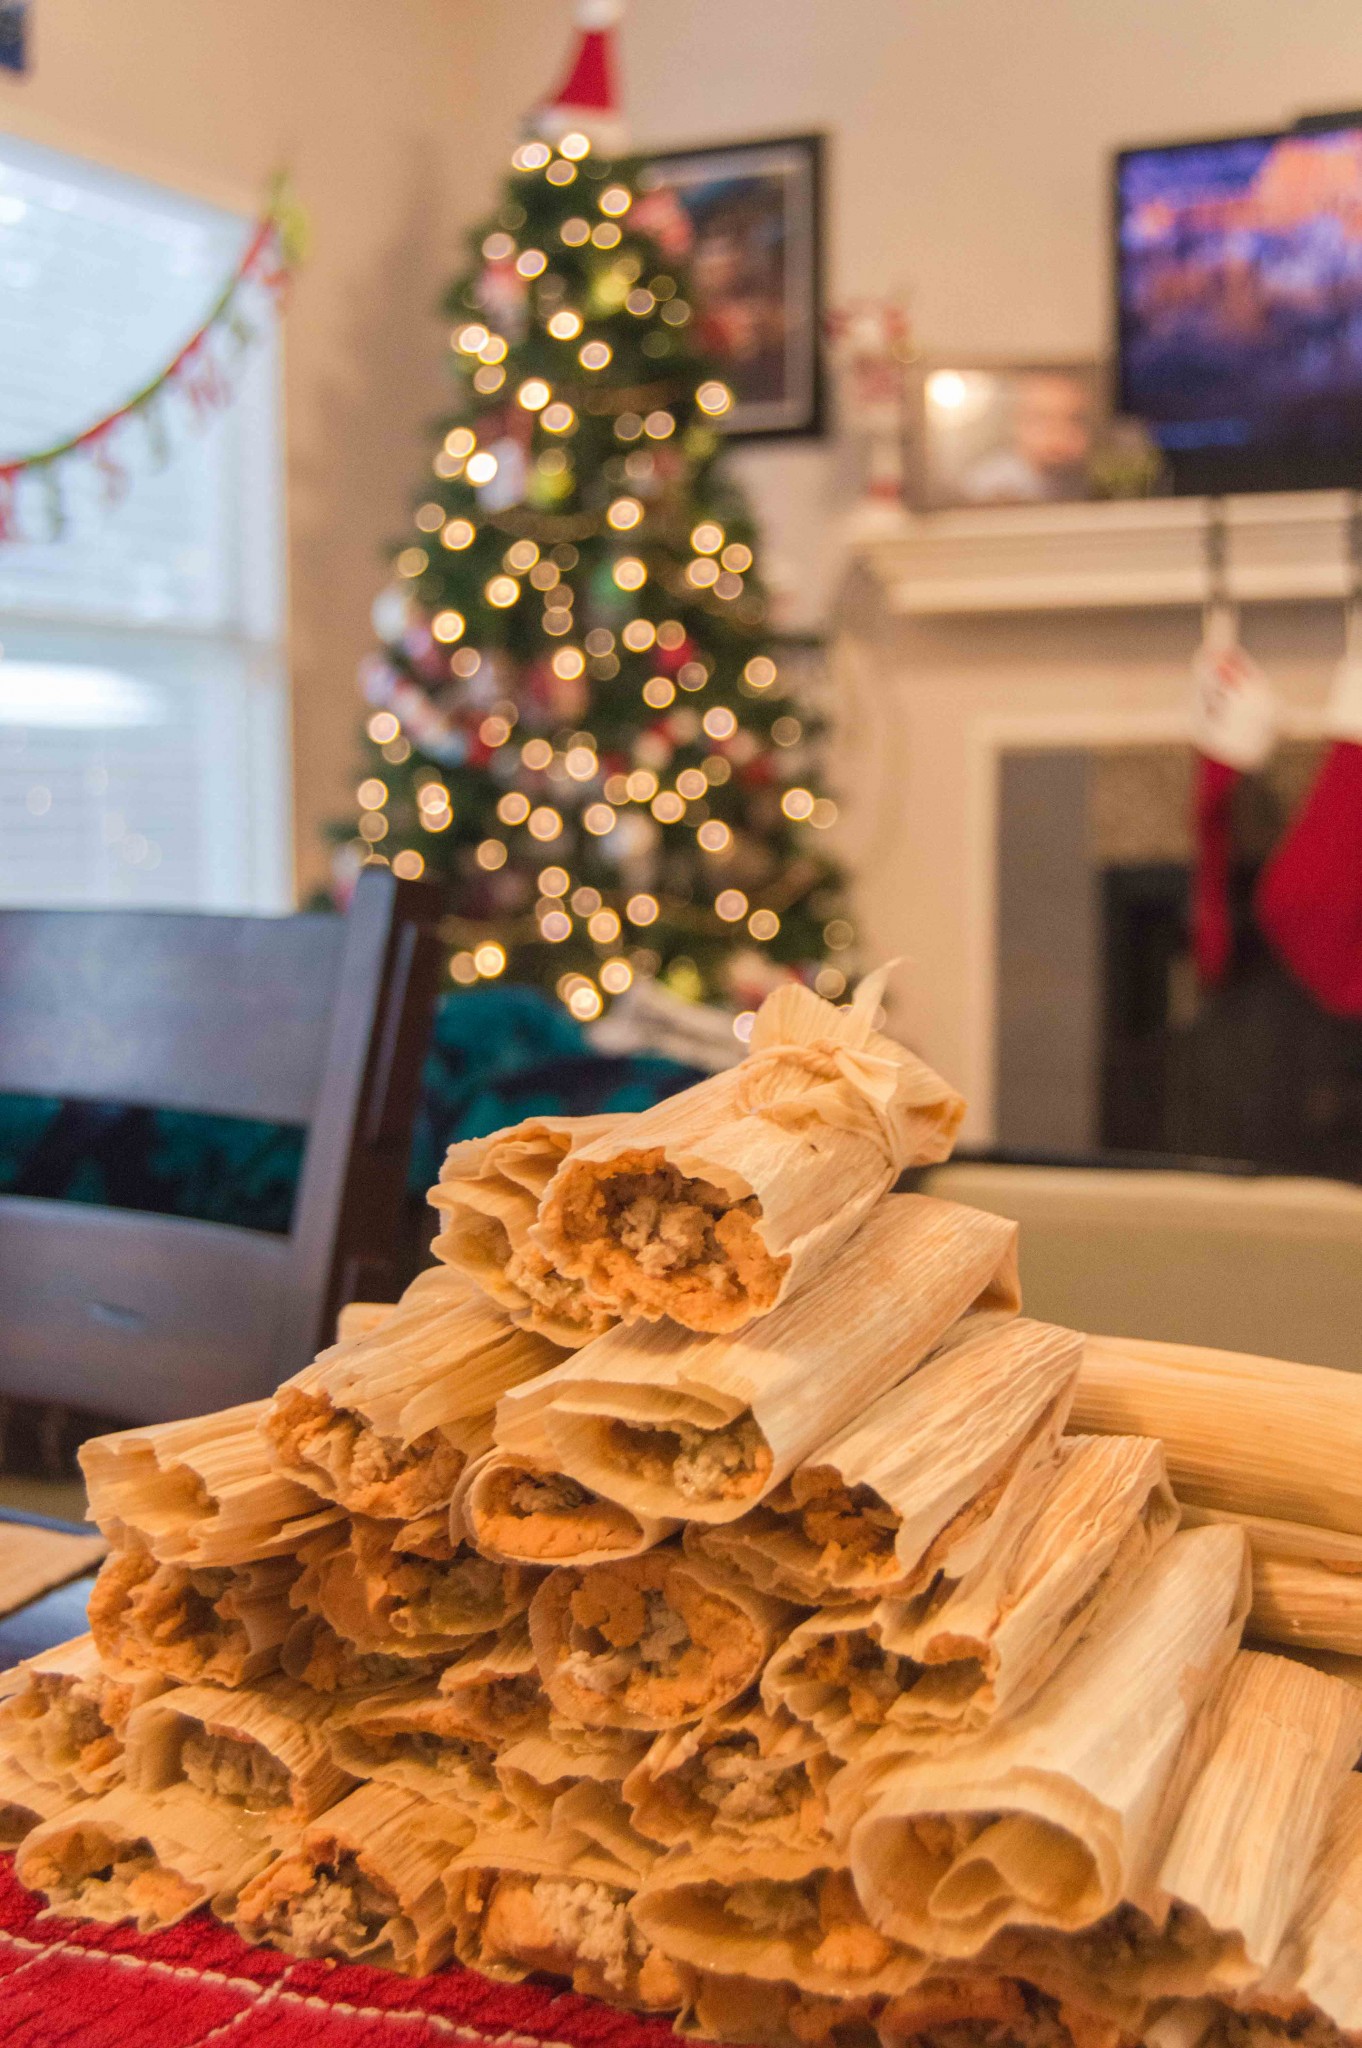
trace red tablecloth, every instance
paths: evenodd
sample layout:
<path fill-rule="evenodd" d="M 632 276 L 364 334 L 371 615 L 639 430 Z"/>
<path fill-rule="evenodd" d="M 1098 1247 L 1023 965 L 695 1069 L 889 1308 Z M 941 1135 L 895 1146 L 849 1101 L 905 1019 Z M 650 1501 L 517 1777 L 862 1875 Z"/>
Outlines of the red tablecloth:
<path fill-rule="evenodd" d="M 4 2048 L 434 2048 L 452 2043 L 501 2048 L 678 2048 L 667 2022 L 641 2019 L 597 2002 L 532 1984 L 505 1986 L 458 1968 L 415 1981 L 364 1967 L 293 1960 L 270 1949 L 252 1948 L 201 1912 L 164 1933 L 148 1936 L 43 1915 L 43 1902 L 17 1884 L 9 1857 L 0 1857 L 0 2041 Z"/>

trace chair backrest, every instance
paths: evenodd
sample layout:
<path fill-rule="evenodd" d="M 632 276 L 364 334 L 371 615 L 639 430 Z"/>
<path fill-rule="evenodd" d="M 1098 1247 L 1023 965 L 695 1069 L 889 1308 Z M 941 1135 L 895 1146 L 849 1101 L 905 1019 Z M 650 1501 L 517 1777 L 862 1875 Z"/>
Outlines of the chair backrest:
<path fill-rule="evenodd" d="M 0 913 L 0 1092 L 140 1104 L 307 1126 L 303 1165 L 288 1236 L 123 1209 L 0 1195 L 0 1391 L 143 1421 L 190 1414 L 260 1396 L 326 1344 L 345 1300 L 396 1292 L 406 1161 L 438 971 L 437 890 L 365 868 L 346 917 L 308 914 L 279 918 L 132 912 L 11 911 Z"/>
<path fill-rule="evenodd" d="M 1362 1188 L 1328 1180 L 1164 1170 L 1041 1167 L 962 1161 L 939 1166 L 914 1179 L 921 1191 L 1007 1216 L 1020 1223 L 1019 1260 L 1025 1312 L 1036 1317 L 1083 1330 L 1246 1352 L 1362 1371 Z"/>

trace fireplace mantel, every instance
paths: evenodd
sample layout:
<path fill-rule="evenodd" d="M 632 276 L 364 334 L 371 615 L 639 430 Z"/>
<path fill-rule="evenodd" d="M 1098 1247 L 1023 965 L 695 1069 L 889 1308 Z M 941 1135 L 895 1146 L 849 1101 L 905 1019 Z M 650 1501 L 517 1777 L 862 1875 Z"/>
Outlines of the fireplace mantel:
<path fill-rule="evenodd" d="M 1348 589 L 1351 494 L 1344 490 L 1205 499 L 1193 498 L 980 508 L 916 515 L 902 533 L 868 542 L 858 553 L 858 561 L 882 589 L 887 608 L 899 614 L 925 616 L 976 612 L 1181 605 L 1201 606 L 1208 595 L 1208 534 L 1216 505 L 1223 515 L 1225 594 L 1246 603 L 1341 599 Z"/>
<path fill-rule="evenodd" d="M 852 553 L 832 623 L 828 682 L 837 748 L 832 770 L 843 802 L 839 847 L 853 880 L 863 959 L 903 961 L 893 980 L 895 1024 L 971 1100 L 967 1136 L 981 1141 L 997 1135 L 999 877 L 1006 857 L 997 822 L 1003 762 L 1013 752 L 1189 744 L 1189 672 L 1207 592 L 1207 500 L 1169 500 L 1046 507 L 992 508 L 921 516 L 899 535 L 864 540 Z M 1240 630 L 1277 690 L 1284 737 L 1315 738 L 1343 635 L 1352 494 L 1330 491 L 1223 500 L 1227 589 L 1244 604 Z M 1050 975 L 1054 963 L 1037 955 L 1035 974 Z"/>

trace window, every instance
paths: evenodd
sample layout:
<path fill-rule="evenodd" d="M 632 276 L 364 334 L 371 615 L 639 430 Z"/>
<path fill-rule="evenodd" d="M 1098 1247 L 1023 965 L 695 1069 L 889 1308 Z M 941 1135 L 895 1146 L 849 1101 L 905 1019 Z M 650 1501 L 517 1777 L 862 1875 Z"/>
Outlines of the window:
<path fill-rule="evenodd" d="M 245 309 L 253 335 L 232 364 L 233 400 L 199 421 L 186 394 L 169 392 L 111 436 L 108 467 L 81 454 L 60 466 L 60 505 L 40 476 L 24 476 L 18 488 L 19 537 L 0 540 L 0 895 L 5 904 L 119 904 L 274 911 L 290 904 L 286 692 L 282 645 L 281 508 L 275 323 L 263 297 Z M 251 221 L 79 160 L 0 136 L 0 460 L 62 440 L 120 405 L 166 365 L 203 320 L 251 234 Z"/>

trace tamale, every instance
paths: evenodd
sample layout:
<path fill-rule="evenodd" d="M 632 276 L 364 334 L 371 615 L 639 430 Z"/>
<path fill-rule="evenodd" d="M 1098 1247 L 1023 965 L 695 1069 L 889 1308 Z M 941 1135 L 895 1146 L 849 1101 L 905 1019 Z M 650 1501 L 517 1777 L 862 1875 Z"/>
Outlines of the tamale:
<path fill-rule="evenodd" d="M 1183 1511 L 1189 1526 L 1224 1520 L 1240 1525 L 1248 1537 L 1253 1569 L 1253 1596 L 1246 1632 L 1257 1641 L 1334 1652 L 1347 1657 L 1362 1657 L 1362 1536 L 1256 1516 L 1191 1506 Z"/>
<path fill-rule="evenodd" d="M 131 1710 L 163 1691 L 169 1681 L 152 1671 L 130 1679 L 115 1679 L 102 1670 L 92 1636 L 85 1635 L 36 1656 L 0 1675 L 0 1747 L 30 1776 L 52 1785 L 69 1799 L 92 1797 L 114 1785 L 123 1775 L 125 1730 Z"/>
<path fill-rule="evenodd" d="M 825 1610 L 800 1623 L 774 1654 L 762 1678 L 763 1697 L 771 1706 L 784 1705 L 818 1731 L 839 1758 L 936 1752 L 973 1737 L 1029 1700 L 1082 1637 L 1091 1631 L 1178 1526 L 1179 1511 L 1167 1486 L 1161 1446 L 1154 1439 L 1067 1438 L 1035 1519 L 1014 1545 L 993 1548 L 979 1572 L 963 1584 L 946 1581 L 915 1599 L 892 1599 Z"/>
<path fill-rule="evenodd" d="M 470 1730 L 498 1750 L 511 1741 L 542 1731 L 549 1724 L 550 1706 L 540 1686 L 536 1660 L 526 1617 L 520 1614 L 488 1642 L 472 1645 L 440 1674 L 439 1689 L 464 1718 Z"/>
<path fill-rule="evenodd" d="M 587 1726 L 660 1730 L 681 1725 L 737 1698 L 758 1675 L 776 1640 L 794 1618 L 784 1604 L 728 1582 L 703 1560 L 691 1559 L 670 1543 L 627 1562 L 551 1572 L 532 1601 L 528 1625 L 545 1693 L 558 1712 Z"/>
<path fill-rule="evenodd" d="M 547 1727 L 526 1734 L 504 1748 L 496 1759 L 496 1774 L 519 1825 L 528 1824 L 548 1829 L 556 1803 L 575 1786 L 586 1782 L 618 1790 L 648 1750 L 651 1741 L 646 1732 L 614 1729 L 587 1729 L 553 1715 Z"/>
<path fill-rule="evenodd" d="M 527 1606 L 538 1576 L 521 1567 L 483 1558 L 470 1546 L 451 1539 L 448 1513 L 436 1512 L 402 1523 L 361 1517 L 322 1531 L 299 1546 L 302 1570 L 290 1595 L 295 1608 L 320 1615 L 363 1654 L 423 1657 L 456 1654 L 465 1643 L 498 1629 Z"/>
<path fill-rule="evenodd" d="M 15 1850 L 41 1822 L 55 1818 L 76 1803 L 68 1792 L 50 1781 L 33 1778 L 16 1760 L 7 1748 L 0 1746 L 0 1850 Z"/>
<path fill-rule="evenodd" d="M 1356 1480 L 1362 1465 L 1362 1374 L 1198 1347 L 1123 1338 L 1087 1337 L 1073 1410 L 1073 1427 L 1085 1431 L 1156 1436 L 1164 1441 L 1170 1477 L 1178 1499 L 1195 1505 L 1362 1535 L 1362 1492 Z"/>
<path fill-rule="evenodd" d="M 1018 1922 L 1070 1931 L 1087 1926 L 1115 1907 L 1140 1880 L 1155 1843 L 1160 1814 L 1191 1719 L 1233 1656 L 1249 1597 L 1246 1547 L 1241 1531 L 1219 1528 L 1180 1532 L 1161 1550 L 1096 1632 L 1080 1645 L 1025 1708 L 977 1740 L 940 1756 L 850 1764 L 831 1784 L 830 1807 L 833 1834 L 846 1843 L 858 1893 L 876 1927 L 942 1958 L 976 1957 L 999 1928 Z"/>
<path fill-rule="evenodd" d="M 807 1603 L 852 1600 L 878 1594 L 927 1592 L 940 1581 L 957 1584 L 984 1570 L 1022 1537 L 1051 1481 L 1077 1368 L 1080 1340 L 1073 1333 L 1026 1319 L 984 1314 L 965 1318 L 916 1373 L 860 1410 L 856 1420 L 822 1443 L 761 1505 L 730 1526 L 686 1529 L 686 1549 L 762 1590 Z M 818 1396 L 818 1375 L 810 1373 L 810 1394 Z"/>
<path fill-rule="evenodd" d="M 393 1784 L 421 1796 L 457 1805 L 468 1813 L 471 1822 L 495 1818 L 505 1805 L 495 1771 L 495 1751 L 491 1745 L 471 1735 L 462 1716 L 440 1695 L 435 1680 L 419 1680 L 378 1692 L 337 1710 L 329 1733 L 336 1762 L 357 1778 Z"/>
<path fill-rule="evenodd" d="M 830 1844 L 801 1849 L 756 1842 L 735 1851 L 734 1844 L 715 1838 L 698 1850 L 675 1849 L 657 1865 L 638 1892 L 632 1909 L 637 1926 L 675 1962 L 761 1980 L 792 1983 L 802 1990 L 819 1995 L 860 1997 L 904 1991 L 924 1973 L 924 1958 L 870 1926 L 847 1871 Z"/>
<path fill-rule="evenodd" d="M 184 1782 L 154 1795 L 137 1793 L 125 1784 L 70 1808 L 32 1830 L 18 1851 L 15 1870 L 22 1884 L 45 1895 L 54 1911 L 71 1917 L 109 1923 L 132 1919 L 143 1933 L 173 1924 L 201 1905 L 210 1904 L 219 1915 L 230 1913 L 242 1888 L 272 1859 L 277 1845 L 267 1820 L 205 1795 Z"/>
<path fill-rule="evenodd" d="M 302 1533 L 327 1513 L 313 1490 L 273 1468 L 258 1426 L 269 1405 L 262 1400 L 204 1417 L 136 1428 L 85 1441 L 78 1452 L 89 1495 L 90 1515 L 113 1545 L 145 1548 L 160 1561 L 198 1566 L 237 1565 L 293 1552 Z"/>
<path fill-rule="evenodd" d="M 1168 1998 L 1242 1992 L 1260 1980 L 1277 1951 L 1320 1844 L 1338 1790 L 1362 1750 L 1362 1695 L 1342 1681 L 1264 1653 L 1240 1652 L 1204 1711 L 1206 1726 L 1197 1730 L 1193 1765 L 1168 1818 L 1165 1844 L 1147 1881 L 1094 1927 L 1051 1941 L 1022 1928 L 1002 1934 L 988 1959 L 1061 1996 L 1082 1996 L 1134 2031 L 1149 2005 Z"/>
<path fill-rule="evenodd" d="M 644 1519 L 717 1523 L 735 1521 L 781 1483 L 804 1458 L 910 1374 L 971 1306 L 1009 1314 L 1017 1308 L 1015 1225 L 991 1215 L 921 1196 L 896 1196 L 880 1204 L 833 1265 L 753 1328 L 734 1338 L 698 1338 L 666 1325 L 613 1329 L 536 1382 L 511 1391 L 498 1406 L 495 1436 L 501 1449 L 537 1459 L 547 1447 L 550 1463 Z M 596 1512 L 589 1504 L 580 1514 L 588 1529 Z"/>
<path fill-rule="evenodd" d="M 547 1464 L 495 1449 L 464 1473 L 451 1515 L 460 1517 L 470 1539 L 483 1556 L 530 1565 L 590 1564 L 642 1554 L 675 1530 L 674 1521 L 643 1518 Z"/>
<path fill-rule="evenodd" d="M 559 1841 L 525 1828 L 480 1835 L 446 1872 L 446 1894 L 457 1931 L 457 1951 L 462 1961 L 493 1977 L 514 1980 L 539 1971 L 567 1979 L 578 1992 L 646 2011 L 671 2012 L 681 2003 L 682 1989 L 676 1972 L 639 1931 L 631 1911 L 632 1871 L 607 1853 Z"/>
<path fill-rule="evenodd" d="M 561 1350 L 511 1324 L 503 1312 L 443 1266 L 418 1275 L 384 1323 L 366 1337 L 333 1347 L 276 1391 L 259 1425 L 278 1471 L 356 1514 L 405 1520 L 448 1506 L 464 1464 L 490 1447 L 492 1410 L 509 1386 L 542 1372 L 562 1356 Z"/>
<path fill-rule="evenodd" d="M 233 1920 L 247 1941 L 266 1942 L 291 1954 L 367 1963 L 415 1975 L 439 1968 L 452 1950 L 452 1928 L 445 1904 L 441 1874 L 469 1838 L 472 1824 L 461 1808 L 429 1802 L 392 1784 L 364 1784 L 303 1829 L 300 1842 L 284 1852 L 243 1889 Z"/>
<path fill-rule="evenodd" d="M 1118 2024 L 1091 2011 L 1076 1999 L 1052 1997 L 1028 1982 L 987 1969 L 951 1974 L 936 1970 L 908 1992 L 883 2002 L 875 2016 L 880 2048 L 937 2048 L 945 2042 L 952 2048 L 995 2048 L 1004 2043 L 1025 2044 L 1025 2048 L 1135 2048 L 1140 2033 L 1125 2033 Z"/>
<path fill-rule="evenodd" d="M 275 1669 L 293 1618 L 288 1596 L 299 1567 L 293 1558 L 279 1557 L 235 1567 L 196 1567 L 158 1562 L 150 1553 L 139 1549 L 113 1551 L 99 1572 L 87 1609 L 91 1630 L 102 1664 L 117 1677 L 154 1672 L 183 1683 L 207 1682 L 230 1687 L 250 1683 Z"/>
<path fill-rule="evenodd" d="M 1265 1976 L 1236 2000 L 1202 1999 L 1170 2008 L 1159 2028 L 1159 2037 L 1171 2048 L 1254 2048 L 1352 2048 L 1362 2036 L 1362 1777 L 1354 1772 L 1338 1784 L 1323 1837 L 1282 1942 Z"/>
<path fill-rule="evenodd" d="M 881 2048 L 874 2021 L 886 2001 L 877 1996 L 831 1998 L 808 1993 L 792 1985 L 679 1966 L 685 1999 L 674 2028 L 682 2038 L 736 2043 L 757 2048 Z"/>
<path fill-rule="evenodd" d="M 722 1836 L 736 1846 L 765 1840 L 803 1848 L 827 1839 L 827 1784 L 836 1768 L 821 1739 L 780 1706 L 772 1711 L 752 1700 L 740 1699 L 689 1726 L 660 1734 L 624 1781 L 623 1790 L 640 1832 L 667 1846 L 698 1847 L 713 1836 Z"/>
<path fill-rule="evenodd" d="M 457 1646 L 450 1643 L 441 1654 L 423 1655 L 363 1651 L 337 1632 L 321 1615 L 307 1612 L 293 1619 L 278 1649 L 278 1664 L 287 1677 L 322 1694 L 347 1694 L 438 1675 L 454 1654 Z"/>
<path fill-rule="evenodd" d="M 582 1146 L 628 1126 L 626 1116 L 534 1117 L 485 1137 L 463 1141 L 450 1146 L 429 1199 L 442 1218 L 431 1248 L 435 1255 L 501 1305 L 515 1323 L 570 1349 L 609 1328 L 611 1314 L 592 1300 L 581 1281 L 559 1274 L 529 1238 L 543 1194 L 565 1157 Z"/>
<path fill-rule="evenodd" d="M 129 1786 L 138 1793 L 156 1794 L 168 1786 L 187 1783 L 209 1798 L 253 1813 L 306 1822 L 354 1788 L 355 1778 L 336 1765 L 329 1740 L 330 1704 L 321 1695 L 276 1675 L 231 1692 L 209 1685 L 175 1687 L 136 1709 L 129 1718 L 126 1742 L 126 1773 Z"/>
<path fill-rule="evenodd" d="M 559 1273 L 582 1282 L 604 1309 L 631 1319 L 667 1317 L 691 1329 L 713 1333 L 733 1332 L 808 1281 L 848 1239 L 905 1168 L 946 1158 L 965 1109 L 962 1099 L 916 1057 L 872 1028 L 883 985 L 882 973 L 863 982 L 852 1005 L 840 1011 L 794 983 L 778 989 L 760 1006 L 745 1059 L 569 1154 L 547 1189 L 530 1237 Z"/>

